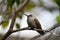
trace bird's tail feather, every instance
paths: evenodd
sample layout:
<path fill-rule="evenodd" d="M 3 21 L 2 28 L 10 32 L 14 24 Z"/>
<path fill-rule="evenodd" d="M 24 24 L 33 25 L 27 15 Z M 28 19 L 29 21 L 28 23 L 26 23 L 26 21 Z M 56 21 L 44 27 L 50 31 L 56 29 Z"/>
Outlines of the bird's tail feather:
<path fill-rule="evenodd" d="M 46 33 L 43 31 L 37 31 L 39 34 L 44 35 Z"/>

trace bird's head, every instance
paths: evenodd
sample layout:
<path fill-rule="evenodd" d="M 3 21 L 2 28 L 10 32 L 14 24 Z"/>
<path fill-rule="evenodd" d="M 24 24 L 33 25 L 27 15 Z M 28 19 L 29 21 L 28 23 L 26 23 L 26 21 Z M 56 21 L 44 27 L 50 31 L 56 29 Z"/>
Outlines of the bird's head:
<path fill-rule="evenodd" d="M 32 17 L 34 15 L 31 14 L 29 15 L 23 14 L 28 17 Z"/>
<path fill-rule="evenodd" d="M 35 16 L 31 14 L 29 15 L 23 14 L 29 18 L 35 19 Z"/>

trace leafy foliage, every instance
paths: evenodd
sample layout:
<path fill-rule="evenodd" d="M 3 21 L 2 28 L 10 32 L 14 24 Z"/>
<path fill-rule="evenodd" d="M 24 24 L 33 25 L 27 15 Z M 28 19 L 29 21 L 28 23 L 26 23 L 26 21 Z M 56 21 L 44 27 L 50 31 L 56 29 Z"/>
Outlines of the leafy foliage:
<path fill-rule="evenodd" d="M 54 0 L 57 4 L 60 8 L 60 0 Z"/>
<path fill-rule="evenodd" d="M 19 13 L 18 16 L 21 20 L 23 15 L 22 13 Z"/>
<path fill-rule="evenodd" d="M 16 27 L 17 29 L 21 27 L 20 26 L 17 22 L 16 24 Z"/>
<path fill-rule="evenodd" d="M 56 18 L 57 23 L 60 24 L 60 13 Z"/>
<path fill-rule="evenodd" d="M 35 7 L 35 4 L 33 3 L 28 3 L 26 7 L 24 9 L 28 11 L 29 10 L 30 10 Z"/>
<path fill-rule="evenodd" d="M 17 6 L 20 4 L 20 0 L 7 0 L 7 3 L 9 7 L 12 7 L 15 2 L 16 2 Z"/>
<path fill-rule="evenodd" d="M 17 5 L 18 7 L 20 3 L 20 0 L 15 0 Z"/>
<path fill-rule="evenodd" d="M 7 3 L 9 7 L 12 7 L 13 3 L 14 5 L 15 0 L 7 0 Z"/>
<path fill-rule="evenodd" d="M 8 10 L 9 14 L 12 14 L 12 10 L 13 11 L 11 7 L 9 7 Z"/>
<path fill-rule="evenodd" d="M 3 35 L 1 33 L 0 35 L 0 40 L 1 40 L 1 39 Z"/>
<path fill-rule="evenodd" d="M 3 21 L 2 23 L 2 27 L 5 28 L 6 28 L 9 23 L 9 21 Z"/>
<path fill-rule="evenodd" d="M 23 9 L 20 13 L 19 11 L 19 14 L 17 15 L 21 20 L 24 13 L 24 10 Z"/>

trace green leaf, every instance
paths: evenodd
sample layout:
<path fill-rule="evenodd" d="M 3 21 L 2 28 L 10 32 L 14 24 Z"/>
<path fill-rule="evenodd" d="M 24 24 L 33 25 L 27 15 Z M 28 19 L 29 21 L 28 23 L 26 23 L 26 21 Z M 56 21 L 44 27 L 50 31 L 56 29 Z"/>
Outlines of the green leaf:
<path fill-rule="evenodd" d="M 21 19 L 22 19 L 23 13 L 19 12 L 20 13 L 16 16 Z"/>
<path fill-rule="evenodd" d="M 54 0 L 57 4 L 60 8 L 60 0 Z"/>
<path fill-rule="evenodd" d="M 1 39 L 3 35 L 0 33 L 0 39 Z"/>
<path fill-rule="evenodd" d="M 15 0 L 15 1 L 17 5 L 18 7 L 20 3 L 20 0 Z"/>
<path fill-rule="evenodd" d="M 30 10 L 35 7 L 35 4 L 33 3 L 28 3 L 24 9 L 28 11 L 29 10 Z"/>
<path fill-rule="evenodd" d="M 9 7 L 12 7 L 15 1 L 16 0 L 7 0 L 7 3 Z"/>
<path fill-rule="evenodd" d="M 57 23 L 60 24 L 60 13 L 56 18 Z"/>
<path fill-rule="evenodd" d="M 9 21 L 3 21 L 2 23 L 2 27 L 5 28 L 6 28 L 9 23 Z"/>
<path fill-rule="evenodd" d="M 20 26 L 17 22 L 16 24 L 16 28 L 19 29 L 20 27 Z"/>

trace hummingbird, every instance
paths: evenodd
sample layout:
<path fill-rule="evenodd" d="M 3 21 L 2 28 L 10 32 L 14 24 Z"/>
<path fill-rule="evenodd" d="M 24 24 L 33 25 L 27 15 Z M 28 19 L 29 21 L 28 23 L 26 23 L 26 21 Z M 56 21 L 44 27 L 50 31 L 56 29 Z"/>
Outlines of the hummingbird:
<path fill-rule="evenodd" d="M 27 23 L 29 27 L 33 30 L 35 29 L 33 28 L 39 29 L 43 30 L 42 29 L 41 25 L 37 18 L 32 15 L 32 14 L 29 15 L 23 14 L 27 16 Z M 37 31 L 39 34 L 44 35 L 45 34 L 44 31 Z"/>

